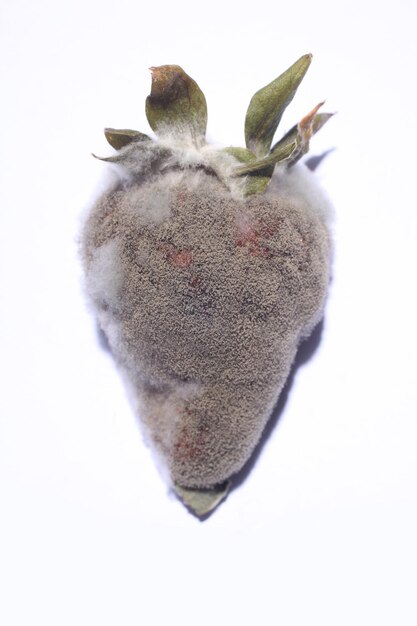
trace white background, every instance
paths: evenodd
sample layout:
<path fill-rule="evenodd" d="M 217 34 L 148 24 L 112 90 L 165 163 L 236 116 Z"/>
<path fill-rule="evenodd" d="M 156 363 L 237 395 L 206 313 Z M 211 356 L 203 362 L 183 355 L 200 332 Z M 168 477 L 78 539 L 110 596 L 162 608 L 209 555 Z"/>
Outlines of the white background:
<path fill-rule="evenodd" d="M 417 623 L 417 495 L 416 308 L 414 298 L 416 283 L 416 6 L 413 0 L 373 1 L 225 2 L 186 2 L 2 0 L 0 17 L 1 119 L 0 252 L 1 256 L 0 533 L 0 623 L 5 626 L 93 626 L 253 624 L 365 626 Z M 321 341 L 311 358 L 296 370 L 285 406 L 251 473 L 207 522 L 197 521 L 168 492 L 141 434 L 110 356 L 99 347 L 92 318 L 84 305 L 76 243 L 80 219 L 107 167 L 89 155 L 110 153 L 102 134 L 104 126 L 129 127 L 149 133 L 143 105 L 150 86 L 150 65 L 179 64 L 202 86 L 209 104 L 209 136 L 225 145 L 243 145 L 243 119 L 251 95 L 308 51 L 315 59 L 281 125 L 284 131 L 325 97 L 327 110 L 339 111 L 312 143 L 313 154 L 335 147 L 317 173 L 336 208 L 334 276 Z"/>

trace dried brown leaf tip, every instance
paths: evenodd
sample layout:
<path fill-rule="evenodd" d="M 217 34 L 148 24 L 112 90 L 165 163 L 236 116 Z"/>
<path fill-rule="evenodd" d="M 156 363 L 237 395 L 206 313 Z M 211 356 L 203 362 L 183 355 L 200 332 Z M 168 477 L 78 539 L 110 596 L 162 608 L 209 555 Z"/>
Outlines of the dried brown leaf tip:
<path fill-rule="evenodd" d="M 195 81 L 180 67 L 173 64 L 150 68 L 152 73 L 152 81 L 151 92 L 146 101 L 146 113 L 148 121 L 151 127 L 158 136 L 171 135 L 177 140 L 183 141 L 191 140 L 195 146 L 199 147 L 204 144 L 207 124 L 207 108 L 205 96 Z"/>

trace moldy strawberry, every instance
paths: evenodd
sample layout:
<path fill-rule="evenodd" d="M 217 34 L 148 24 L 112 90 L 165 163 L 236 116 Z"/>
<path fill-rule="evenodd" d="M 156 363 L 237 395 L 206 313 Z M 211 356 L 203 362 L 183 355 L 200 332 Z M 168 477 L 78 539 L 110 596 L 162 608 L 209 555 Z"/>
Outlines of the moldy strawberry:
<path fill-rule="evenodd" d="M 309 335 L 322 316 L 330 275 L 331 243 L 328 224 L 328 204 L 307 167 L 298 161 L 308 150 L 310 139 L 330 117 L 317 106 L 273 145 L 273 137 L 284 111 L 292 99 L 311 62 L 311 55 L 305 55 L 275 80 L 254 95 L 249 105 L 245 123 L 246 147 L 217 148 L 206 143 L 207 106 L 199 86 L 177 65 L 152 68 L 152 90 L 146 101 L 146 114 L 156 139 L 134 130 L 105 129 L 105 135 L 116 153 L 102 160 L 118 165 L 119 179 L 93 206 L 83 228 L 81 249 L 88 295 L 100 325 L 108 339 L 114 358 L 122 371 L 148 439 L 162 461 L 172 487 L 185 504 L 199 516 L 206 514 L 224 498 L 231 480 L 251 456 L 287 378 L 300 341 Z"/>

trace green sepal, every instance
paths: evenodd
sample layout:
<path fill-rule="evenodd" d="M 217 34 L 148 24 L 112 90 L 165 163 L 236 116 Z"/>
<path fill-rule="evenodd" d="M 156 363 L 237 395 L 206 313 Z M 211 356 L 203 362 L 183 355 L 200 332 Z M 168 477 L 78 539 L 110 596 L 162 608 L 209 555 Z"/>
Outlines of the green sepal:
<path fill-rule="evenodd" d="M 245 184 L 244 195 L 247 196 L 261 193 L 265 190 L 269 183 L 273 172 L 273 167 L 270 166 L 262 170 L 256 171 L 246 177 Z M 257 160 L 255 154 L 246 148 L 238 147 L 228 147 L 223 149 L 223 151 L 231 155 L 242 163 L 247 164 Z"/>
<path fill-rule="evenodd" d="M 91 153 L 94 158 L 101 161 L 105 162 L 114 163 L 121 163 L 123 159 L 123 157 L 117 154 L 107 157 L 101 157 L 93 153 Z"/>
<path fill-rule="evenodd" d="M 223 148 L 222 151 L 234 157 L 239 161 L 243 163 L 247 163 L 256 160 L 256 156 L 253 152 L 246 148 L 240 147 L 228 146 L 230 147 Z"/>
<path fill-rule="evenodd" d="M 199 517 L 201 517 L 213 511 L 227 495 L 230 487 L 230 481 L 225 481 L 227 482 L 209 489 L 198 489 L 186 488 L 174 483 L 173 487 L 176 494 L 182 501 L 193 513 Z"/>
<path fill-rule="evenodd" d="M 308 152 L 310 138 L 334 115 L 330 113 L 325 113 L 317 114 L 317 111 L 323 103 L 320 103 L 296 125 L 287 132 L 282 139 L 275 144 L 269 154 L 263 158 L 250 161 L 235 169 L 235 175 L 241 176 L 251 174 L 261 174 L 269 166 L 274 166 L 279 163 L 284 163 L 288 166 L 292 165 L 298 161 L 302 156 Z"/>
<path fill-rule="evenodd" d="M 313 135 L 317 133 L 324 125 L 330 118 L 334 116 L 334 113 L 320 113 L 316 115 L 315 115 L 312 122 Z"/>
<path fill-rule="evenodd" d="M 117 150 L 119 150 L 124 147 L 130 143 L 140 141 L 151 141 L 151 138 L 145 134 L 141 133 L 141 132 L 129 129 L 123 129 L 105 128 L 104 133 L 107 140 L 110 145 Z"/>
<path fill-rule="evenodd" d="M 268 167 L 273 166 L 280 162 L 288 160 L 291 156 L 293 152 L 297 147 L 297 141 L 296 140 L 288 142 L 283 145 L 279 145 L 267 156 L 261 159 L 257 159 L 244 165 L 235 168 L 235 175 L 241 176 L 251 174 L 259 174 Z"/>
<path fill-rule="evenodd" d="M 291 128 L 282 139 L 272 147 L 271 154 L 278 150 L 283 150 L 289 144 L 296 144 L 294 149 L 287 162 L 288 167 L 294 165 L 302 156 L 308 152 L 309 148 L 309 142 L 312 136 L 318 132 L 333 115 L 333 113 L 317 113 L 317 111 L 324 103 L 320 103 L 296 125 Z"/>
<path fill-rule="evenodd" d="M 166 65 L 152 68 L 152 79 L 151 92 L 146 101 L 146 115 L 151 128 L 158 136 L 173 135 L 176 140 L 190 140 L 198 147 L 204 144 L 207 124 L 207 108 L 205 96 L 195 81 L 183 71 L 181 67 L 174 65 Z"/>
<path fill-rule="evenodd" d="M 171 149 L 157 142 L 151 140 L 147 141 L 130 142 L 127 146 L 110 156 L 106 157 L 101 157 L 92 153 L 92 157 L 105 162 L 119 164 L 123 166 L 133 173 L 138 175 L 142 174 L 146 171 L 151 172 L 163 171 L 170 159 L 172 159 L 173 153 Z"/>
<path fill-rule="evenodd" d="M 293 98 L 312 60 L 312 55 L 308 54 L 303 56 L 275 80 L 254 94 L 248 108 L 245 121 L 245 139 L 247 148 L 254 152 L 258 157 L 262 157 L 269 152 L 276 129 L 286 108 Z"/>
<path fill-rule="evenodd" d="M 270 176 L 268 172 L 266 175 L 258 174 L 248 175 L 245 182 L 245 196 L 248 196 L 262 193 L 265 191 L 271 180 L 273 169 Z"/>

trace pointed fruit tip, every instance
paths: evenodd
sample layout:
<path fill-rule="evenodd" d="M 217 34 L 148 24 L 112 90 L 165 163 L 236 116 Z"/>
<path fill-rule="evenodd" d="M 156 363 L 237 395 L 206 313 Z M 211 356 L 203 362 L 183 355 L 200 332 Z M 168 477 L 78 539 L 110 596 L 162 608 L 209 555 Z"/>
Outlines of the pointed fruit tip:
<path fill-rule="evenodd" d="M 182 487 L 174 483 L 173 486 L 174 491 L 178 497 L 188 509 L 198 517 L 203 517 L 213 511 L 226 497 L 229 491 L 230 485 L 230 481 L 228 481 L 210 489 L 195 489 Z"/>

